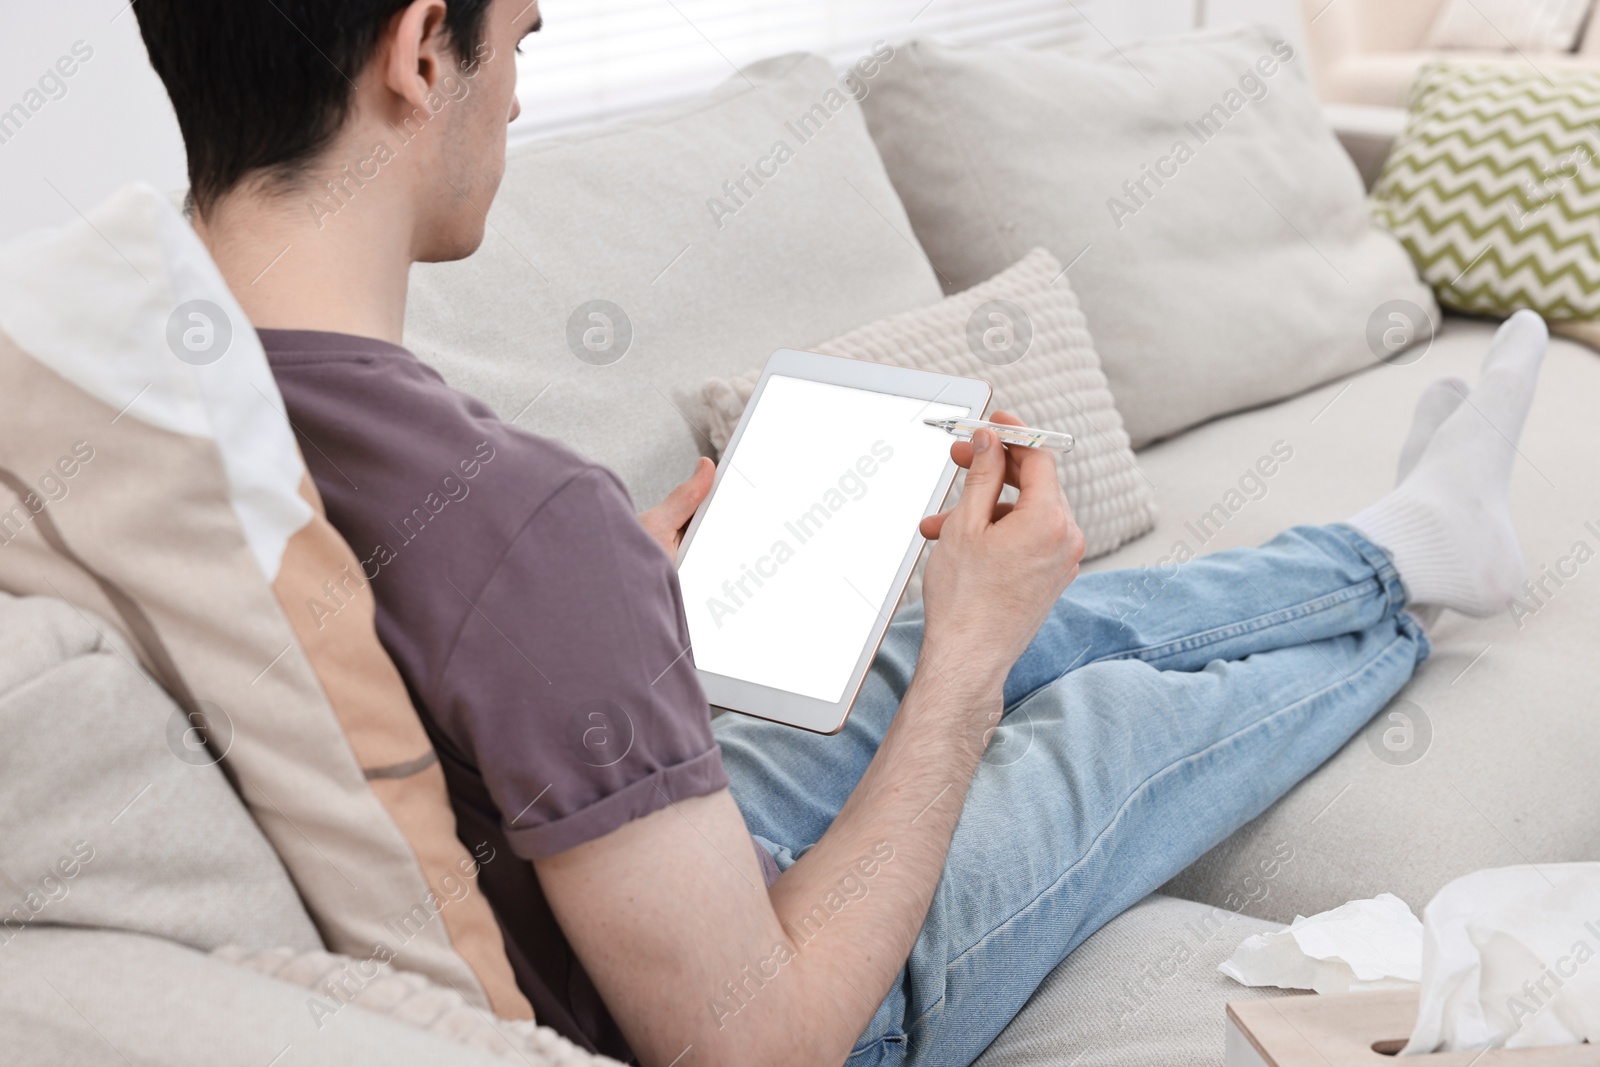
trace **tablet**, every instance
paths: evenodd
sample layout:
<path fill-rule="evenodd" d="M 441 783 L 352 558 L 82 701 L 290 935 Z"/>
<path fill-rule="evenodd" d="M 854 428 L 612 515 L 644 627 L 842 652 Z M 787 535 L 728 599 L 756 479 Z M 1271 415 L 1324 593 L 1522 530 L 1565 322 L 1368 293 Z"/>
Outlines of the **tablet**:
<path fill-rule="evenodd" d="M 949 434 L 924 423 L 926 419 L 980 417 L 991 397 L 988 382 L 783 349 L 770 358 L 719 465 L 711 493 L 691 523 L 679 550 L 679 574 L 695 665 L 711 705 L 821 733 L 841 730 L 924 543 L 917 524 L 942 506 L 956 473 Z"/>

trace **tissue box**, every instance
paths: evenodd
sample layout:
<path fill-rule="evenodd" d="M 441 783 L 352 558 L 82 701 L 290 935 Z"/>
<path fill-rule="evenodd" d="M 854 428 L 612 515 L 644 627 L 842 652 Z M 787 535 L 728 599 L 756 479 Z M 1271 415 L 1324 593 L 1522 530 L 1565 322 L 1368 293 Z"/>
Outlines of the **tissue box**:
<path fill-rule="evenodd" d="M 1413 990 L 1317 996 L 1311 995 L 1228 1003 L 1225 1067 L 1398 1067 L 1402 1064 L 1429 1067 L 1592 1067 L 1600 1063 L 1600 1049 L 1592 1045 L 1435 1054 L 1398 1060 L 1394 1054 L 1405 1045 L 1418 1016 L 1419 994 Z"/>

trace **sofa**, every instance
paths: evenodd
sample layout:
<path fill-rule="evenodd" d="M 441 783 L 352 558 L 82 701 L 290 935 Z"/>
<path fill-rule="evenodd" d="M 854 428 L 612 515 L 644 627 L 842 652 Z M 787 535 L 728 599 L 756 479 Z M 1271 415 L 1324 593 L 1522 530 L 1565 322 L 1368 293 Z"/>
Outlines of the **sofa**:
<path fill-rule="evenodd" d="M 1587 667 L 1600 630 L 1600 479 L 1594 476 L 1592 414 L 1600 400 L 1600 355 L 1571 341 L 1554 340 L 1515 476 L 1513 503 L 1533 583 L 1520 611 L 1481 621 L 1447 615 L 1432 632 L 1434 654 L 1395 703 L 1311 777 L 1068 956 L 981 1058 L 983 1065 L 1219 1065 L 1227 1001 L 1289 993 L 1240 987 L 1215 970 L 1245 938 L 1355 899 L 1392 891 L 1418 910 L 1450 879 L 1484 867 L 1600 858 L 1600 735 Z M 344 1006 L 330 1020 L 291 976 L 239 965 L 230 945 L 315 955 L 325 940 L 296 890 L 296 881 L 236 793 L 225 762 L 173 760 L 176 704 L 146 676 L 113 625 L 50 596 L 0 596 L 0 804 L 10 816 L 0 872 L 18 895 L 40 899 L 35 920 L 0 929 L 0 1045 L 12 1063 L 282 1065 L 585 1063 L 602 1061 L 524 1024 L 503 1023 L 445 990 L 413 990 L 389 1004 Z M 938 300 L 941 284 L 869 143 L 839 135 L 782 174 L 792 185 L 821 189 L 830 212 L 803 217 L 768 208 L 776 190 L 732 201 L 736 217 L 714 246 L 663 211 L 660 232 L 641 238 L 596 187 L 602 173 L 616 195 L 646 201 L 699 163 L 664 150 L 691 123 L 719 121 L 710 104 L 689 104 L 627 151 L 641 165 L 621 168 L 600 159 L 627 131 L 528 149 L 513 159 L 485 248 L 469 264 L 419 267 L 407 335 L 413 349 L 521 425 L 570 438 L 624 469 L 639 501 L 676 475 L 674 447 L 696 448 L 692 399 L 706 375 L 735 371 L 730 354 L 816 344 L 865 320 Z M 1431 340 L 1359 370 L 1149 441 L 1136 455 L 1162 516 L 1152 531 L 1087 566 L 1095 570 L 1152 565 L 1182 541 L 1200 552 L 1260 542 L 1289 525 L 1341 520 L 1386 490 L 1416 396 L 1440 374 L 1473 375 L 1495 323 L 1448 315 Z M 639 278 L 625 303 L 637 322 L 636 378 L 619 385 L 527 344 L 525 330 L 588 298 L 615 294 L 625 275 Z M 701 256 L 746 273 L 745 288 L 670 287 Z M 517 280 L 508 294 L 465 296 L 446 271 Z M 585 211 L 550 209 L 537 193 L 554 185 L 596 197 Z M 1240 480 L 1275 450 L 1291 455 L 1266 482 Z M 670 319 L 687 325 L 662 343 L 649 326 Z M 633 434 L 594 429 L 595 408 Z M 49 892 L 35 891 L 36 870 L 52 871 Z M 506 351 L 510 361 L 463 354 Z"/>
<path fill-rule="evenodd" d="M 1600 64 L 1600 22 L 1591 14 L 1573 53 L 1449 50 L 1430 49 L 1424 44 L 1429 30 L 1449 0 L 1409 0 L 1404 4 L 1373 0 L 1302 0 L 1301 5 L 1318 93 L 1329 103 L 1376 107 L 1403 107 L 1411 80 L 1425 63 L 1446 58 L 1507 62 L 1549 71 Z"/>

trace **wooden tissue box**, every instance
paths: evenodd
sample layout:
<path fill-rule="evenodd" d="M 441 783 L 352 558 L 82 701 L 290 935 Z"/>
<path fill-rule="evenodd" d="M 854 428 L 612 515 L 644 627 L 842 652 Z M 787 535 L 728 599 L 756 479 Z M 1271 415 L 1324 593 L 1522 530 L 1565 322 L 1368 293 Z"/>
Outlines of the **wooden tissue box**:
<path fill-rule="evenodd" d="M 1311 995 L 1235 1002 L 1227 1004 L 1226 1067 L 1571 1067 L 1600 1065 L 1600 1048 L 1592 1044 L 1551 1048 L 1432 1054 L 1398 1060 L 1395 1055 L 1406 1043 L 1418 1014 L 1419 994 L 1413 990 L 1321 996 Z"/>

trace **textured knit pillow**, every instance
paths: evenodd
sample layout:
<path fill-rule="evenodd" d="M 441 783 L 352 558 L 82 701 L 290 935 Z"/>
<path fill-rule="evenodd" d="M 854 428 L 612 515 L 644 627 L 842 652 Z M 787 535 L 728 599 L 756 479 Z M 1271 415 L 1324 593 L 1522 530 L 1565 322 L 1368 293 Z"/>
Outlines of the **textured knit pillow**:
<path fill-rule="evenodd" d="M 1493 51 L 1571 52 L 1594 0 L 1447 0 L 1425 38 L 1423 47 L 1427 49 L 1465 49 Z"/>
<path fill-rule="evenodd" d="M 1426 66 L 1414 86 L 1406 129 L 1394 146 L 1372 195 L 1377 219 L 1400 239 L 1442 304 L 1463 311 L 1500 316 L 1531 307 L 1553 323 L 1595 320 L 1600 312 L 1600 72 L 1523 70 L 1520 66 L 1445 63 Z"/>
<path fill-rule="evenodd" d="M 470 882 L 493 854 L 470 854 L 459 839 L 439 763 L 399 674 L 377 639 L 369 572 L 326 520 L 258 339 L 193 230 L 166 199 L 148 187 L 134 187 L 58 231 L 39 233 L 0 249 L 0 591 L 61 599 L 114 625 L 147 674 L 178 705 L 165 736 L 175 762 L 222 765 L 287 870 L 328 948 L 364 957 L 384 945 L 399 967 L 420 972 L 505 1017 L 531 1018 L 531 1006 L 517 987 L 493 913 Z"/>
<path fill-rule="evenodd" d="M 925 308 L 892 316 L 815 347 L 821 353 L 989 380 L 994 389 L 993 408 L 1010 411 L 1030 426 L 1071 432 L 1077 444 L 1060 465 L 1061 481 L 1087 542 L 1087 558 L 1103 555 L 1151 529 L 1157 520 L 1152 485 L 1138 467 L 1079 306 L 1060 264 L 1048 251 L 1036 249 L 1015 265 L 985 283 Z M 711 379 L 702 388 L 711 442 L 719 453 L 725 448 L 759 378 L 759 368 L 733 380 Z M 921 583 L 915 580 L 906 597 L 916 599 Z"/>

